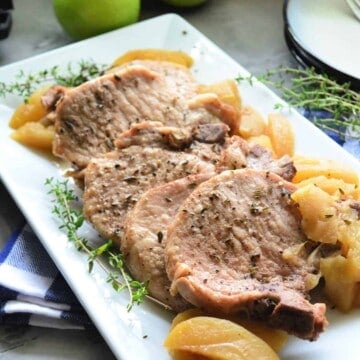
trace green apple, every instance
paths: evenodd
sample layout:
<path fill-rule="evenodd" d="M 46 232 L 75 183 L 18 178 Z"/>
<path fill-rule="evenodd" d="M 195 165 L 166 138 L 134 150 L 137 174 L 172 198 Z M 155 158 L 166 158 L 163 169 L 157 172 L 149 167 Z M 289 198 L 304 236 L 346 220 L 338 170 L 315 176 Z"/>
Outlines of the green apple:
<path fill-rule="evenodd" d="M 190 7 L 197 6 L 206 2 L 208 0 L 161 0 L 164 2 L 170 5 L 180 7 Z"/>
<path fill-rule="evenodd" d="M 83 39 L 124 26 L 134 23 L 139 19 L 140 7 L 140 0 L 53 0 L 53 6 L 57 19 L 68 34 L 75 39 Z"/>

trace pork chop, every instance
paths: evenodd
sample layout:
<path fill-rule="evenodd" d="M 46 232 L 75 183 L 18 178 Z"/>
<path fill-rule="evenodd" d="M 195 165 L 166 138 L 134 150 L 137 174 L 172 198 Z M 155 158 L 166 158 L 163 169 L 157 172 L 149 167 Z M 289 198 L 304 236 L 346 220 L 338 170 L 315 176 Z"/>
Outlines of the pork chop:
<path fill-rule="evenodd" d="M 100 156 L 114 149 L 114 141 L 122 132 L 126 131 L 134 124 L 146 121 L 158 121 L 167 126 L 183 128 L 192 128 L 203 124 L 225 122 L 234 132 L 237 128 L 239 119 L 238 112 L 231 106 L 222 101 L 214 94 L 197 94 L 197 85 L 188 69 L 176 64 L 165 62 L 138 61 L 120 68 L 114 73 L 109 73 L 67 91 L 62 95 L 56 103 L 55 120 L 55 138 L 53 144 L 53 153 L 57 156 L 64 158 L 73 164 L 76 169 L 84 169 L 92 158 Z M 50 106 L 52 100 L 47 100 Z"/>
<path fill-rule="evenodd" d="M 296 172 L 292 159 L 287 154 L 278 159 L 275 159 L 270 151 L 258 144 L 250 145 L 242 138 L 238 136 L 233 136 L 228 140 L 228 145 L 222 153 L 221 158 L 217 166 L 219 172 L 230 169 L 230 170 L 241 169 L 246 167 L 254 169 L 265 170 L 270 171 L 282 177 L 286 180 L 292 180 Z"/>
<path fill-rule="evenodd" d="M 210 144 L 193 141 L 185 149 L 183 141 L 179 141 L 179 137 L 185 139 L 187 135 L 177 128 L 162 127 L 157 123 L 144 123 L 136 125 L 117 140 L 120 149 L 109 153 L 101 158 L 93 159 L 84 171 L 85 190 L 84 195 L 84 215 L 93 225 L 103 237 L 110 238 L 120 246 L 126 213 L 133 208 L 142 193 L 153 187 L 193 174 L 204 173 L 215 173 L 216 164 L 224 147 L 218 143 Z M 174 142 L 174 136 L 178 140 Z M 183 150 L 179 152 L 179 146 Z"/>
<path fill-rule="evenodd" d="M 148 282 L 148 290 L 151 295 L 177 312 L 183 311 L 191 305 L 178 295 L 172 296 L 169 291 L 170 287 L 170 282 L 165 271 L 164 252 L 167 234 L 167 227 L 172 221 L 182 203 L 191 193 L 197 185 L 213 176 L 215 174 L 208 172 L 195 175 L 191 175 L 159 186 L 151 189 L 145 192 L 132 210 L 127 214 L 124 227 L 124 235 L 121 242 L 121 250 L 125 258 L 126 264 L 130 272 L 135 279 L 144 282 Z"/>
<path fill-rule="evenodd" d="M 295 261 L 289 261 L 283 254 L 286 250 L 304 244 L 307 240 L 301 229 L 299 211 L 289 196 L 295 187 L 276 174 L 260 170 L 245 169 L 224 172 L 199 185 L 183 204 L 168 229 L 165 253 L 166 267 L 169 278 L 172 282 L 171 294 L 179 293 L 189 302 L 208 311 L 224 315 L 233 314 L 245 311 L 253 318 L 262 320 L 273 326 L 305 339 L 315 340 L 324 329 L 327 323 L 325 316 L 325 305 L 320 303 L 313 305 L 307 300 L 306 283 L 307 275 L 316 271 L 314 266 L 307 263 L 305 254 L 300 254 Z"/>

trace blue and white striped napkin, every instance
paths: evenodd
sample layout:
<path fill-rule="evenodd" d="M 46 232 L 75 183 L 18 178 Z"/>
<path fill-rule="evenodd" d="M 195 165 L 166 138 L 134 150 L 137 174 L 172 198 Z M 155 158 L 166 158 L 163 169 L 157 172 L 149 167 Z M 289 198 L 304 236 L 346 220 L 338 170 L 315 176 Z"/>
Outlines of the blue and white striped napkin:
<path fill-rule="evenodd" d="M 66 329 L 75 329 L 94 328 L 91 321 L 62 276 L 29 226 L 25 224 L 22 228 L 14 233 L 8 240 L 5 246 L 0 253 L 0 324 L 17 325 L 28 325 Z"/>

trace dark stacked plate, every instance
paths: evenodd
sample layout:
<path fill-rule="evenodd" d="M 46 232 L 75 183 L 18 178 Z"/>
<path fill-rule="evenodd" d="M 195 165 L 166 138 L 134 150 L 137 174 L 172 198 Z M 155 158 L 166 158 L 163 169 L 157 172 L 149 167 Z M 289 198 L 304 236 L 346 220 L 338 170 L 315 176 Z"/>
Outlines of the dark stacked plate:
<path fill-rule="evenodd" d="M 360 23 L 352 13 L 344 0 L 318 0 L 315 2 L 311 0 L 286 0 L 283 9 L 285 39 L 291 53 L 300 64 L 306 67 L 313 67 L 319 72 L 327 74 L 340 82 L 349 82 L 354 89 L 360 90 Z"/>
<path fill-rule="evenodd" d="M 14 9 L 13 8 L 12 0 L 1 0 L 0 7 L 0 40 L 5 38 L 9 35 L 12 23 L 11 12 L 10 10 Z"/>

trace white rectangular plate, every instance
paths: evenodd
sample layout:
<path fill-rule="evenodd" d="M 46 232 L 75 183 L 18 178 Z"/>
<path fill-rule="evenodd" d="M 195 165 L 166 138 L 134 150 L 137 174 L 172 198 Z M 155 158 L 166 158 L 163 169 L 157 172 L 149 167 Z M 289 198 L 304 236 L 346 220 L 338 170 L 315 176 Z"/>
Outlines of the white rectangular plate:
<path fill-rule="evenodd" d="M 124 360 L 135 359 L 170 359 L 162 345 L 170 326 L 171 314 L 153 304 L 147 302 L 140 306 L 136 306 L 130 313 L 126 311 L 127 298 L 126 294 L 116 294 L 105 281 L 105 275 L 101 269 L 95 268 L 92 274 L 87 273 L 87 259 L 68 242 L 64 234 L 58 228 L 58 224 L 51 213 L 52 206 L 44 184 L 45 179 L 50 177 L 61 178 L 64 169 L 55 160 L 45 156 L 39 152 L 33 151 L 11 140 L 8 122 L 14 108 L 20 103 L 20 99 L 12 96 L 0 101 L 0 175 L 4 183 L 47 250 L 117 357 Z M 100 63 L 110 64 L 118 55 L 128 50 L 138 48 L 161 48 L 187 51 L 195 60 L 193 71 L 198 81 L 208 83 L 227 78 L 235 78 L 238 74 L 247 75 L 246 71 L 220 49 L 180 17 L 173 15 L 165 15 L 135 25 L 61 48 L 29 59 L 0 68 L 0 80 L 6 82 L 11 82 L 19 71 L 30 72 L 47 68 L 56 65 L 66 66 L 69 62 L 76 63 L 83 59 L 92 59 Z M 360 358 L 360 314 L 357 310 L 346 315 L 328 310 L 328 317 L 331 325 L 318 341 L 312 343 L 292 338 L 281 353 L 281 359 L 351 359 Z M 296 151 L 301 154 L 336 159 L 348 164 L 360 174 L 360 166 L 358 162 L 320 131 L 294 111 L 286 113 L 293 125 L 296 133 Z M 261 84 L 249 85 L 243 84 L 240 89 L 245 104 L 250 104 L 265 115 L 274 111 L 274 104 L 280 101 L 274 94 Z"/>

